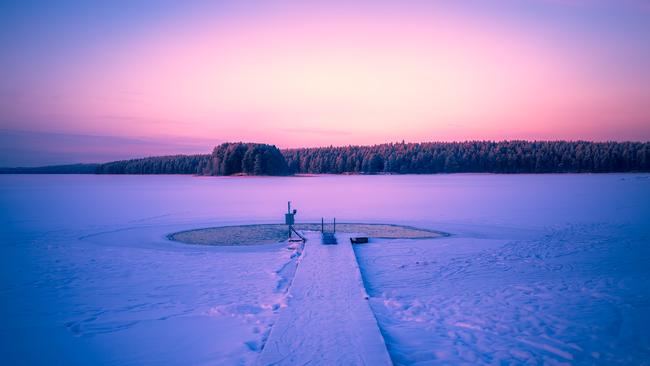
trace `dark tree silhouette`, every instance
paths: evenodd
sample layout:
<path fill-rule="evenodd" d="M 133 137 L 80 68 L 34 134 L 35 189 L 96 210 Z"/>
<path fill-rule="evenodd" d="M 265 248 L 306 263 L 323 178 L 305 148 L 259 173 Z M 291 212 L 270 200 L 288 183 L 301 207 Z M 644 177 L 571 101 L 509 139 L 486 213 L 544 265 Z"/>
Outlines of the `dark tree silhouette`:
<path fill-rule="evenodd" d="M 98 174 L 199 174 L 209 162 L 209 155 L 177 155 L 173 156 L 168 156 L 152 157 L 112 162 L 99 165 L 95 171 Z"/>
<path fill-rule="evenodd" d="M 538 173 L 650 171 L 650 142 L 604 142 L 600 143 L 583 141 L 503 141 L 499 142 L 485 141 L 466 141 L 468 142 L 395 143 L 367 146 L 356 146 L 290 149 L 283 151 L 291 173 L 366 173 L 421 174 L 467 172 L 506 173 Z"/>
<path fill-rule="evenodd" d="M 102 174 L 186 174 L 209 175 L 234 175 L 238 174 L 253 175 L 286 175 L 289 171 L 285 160 L 279 149 L 272 145 L 248 143 L 225 143 L 215 147 L 211 155 L 184 155 L 153 157 L 113 162 L 101 164 L 95 169 L 95 173 Z"/>
<path fill-rule="evenodd" d="M 248 143 L 224 143 L 214 149 L 212 154 L 208 158 L 208 163 L 204 170 L 199 166 L 198 172 L 208 175 L 231 175 L 235 174 L 258 175 L 287 175 L 289 170 L 285 159 L 279 149 L 272 145 Z"/>
<path fill-rule="evenodd" d="M 373 174 L 379 173 L 398 174 L 422 174 L 468 172 L 502 173 L 635 172 L 650 172 L 650 142 L 529 141 L 468 141 L 466 142 L 394 143 L 369 146 L 356 146 L 288 149 L 280 151 L 273 145 L 246 143 L 225 143 L 214 148 L 212 154 L 164 156 L 120 161 L 102 164 L 82 164 L 33 168 L 0 168 L 0 173 L 87 173 L 110 174 L 181 174 L 226 175 L 240 174 L 255 175 L 280 175 L 300 173 L 326 173 L 335 174 L 350 173 Z"/>

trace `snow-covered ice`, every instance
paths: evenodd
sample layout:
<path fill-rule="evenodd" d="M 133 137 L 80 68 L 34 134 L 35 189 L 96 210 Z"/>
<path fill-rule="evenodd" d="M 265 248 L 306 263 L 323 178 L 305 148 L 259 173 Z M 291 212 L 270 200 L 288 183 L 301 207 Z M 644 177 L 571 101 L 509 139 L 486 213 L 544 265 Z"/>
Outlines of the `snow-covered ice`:
<path fill-rule="evenodd" d="M 452 237 L 430 240 L 410 240 L 375 241 L 368 245 L 355 247 L 375 312 L 395 364 L 650 364 L 650 182 L 647 178 L 611 175 L 588 177 L 538 177 L 550 186 L 515 201 L 506 197 L 521 195 L 525 188 L 512 186 L 513 193 L 493 192 L 505 199 L 491 206 L 491 215 L 482 223 L 468 225 L 462 222 L 438 223 L 436 228 L 454 233 Z M 480 202 L 465 202 L 466 217 L 485 209 Z M 477 184 L 491 183 L 489 178 L 479 178 Z"/>
<path fill-rule="evenodd" d="M 0 307 L 3 321 L 0 330 L 0 363 L 5 364 L 66 365 L 253 364 L 289 302 L 286 295 L 301 255 L 284 244 L 238 247 L 207 247 L 170 242 L 165 235 L 176 231 L 220 225 L 281 222 L 287 199 L 298 209 L 297 221 L 320 221 L 321 216 L 339 221 L 403 224 L 451 233 L 451 237 L 427 240 L 377 240 L 354 248 L 370 303 L 392 361 L 398 364 L 502 363 L 645 364 L 650 357 L 650 181 L 648 174 L 558 175 L 465 175 L 421 176 L 338 176 L 267 178 L 225 178 L 178 176 L 0 176 Z"/>
<path fill-rule="evenodd" d="M 167 182 L 116 177 L 42 177 L 2 177 L 2 275 L 0 285 L 3 320 L 0 329 L 0 358 L 3 364 L 81 365 L 212 364 L 249 364 L 255 360 L 277 312 L 286 295 L 287 284 L 293 276 L 296 253 L 283 244 L 243 247 L 220 247 L 190 246 L 167 241 L 164 235 L 175 231 L 214 223 L 191 217 L 191 213 L 179 212 L 183 207 L 166 206 L 164 200 L 174 201 L 171 193 L 179 180 L 169 177 Z"/>

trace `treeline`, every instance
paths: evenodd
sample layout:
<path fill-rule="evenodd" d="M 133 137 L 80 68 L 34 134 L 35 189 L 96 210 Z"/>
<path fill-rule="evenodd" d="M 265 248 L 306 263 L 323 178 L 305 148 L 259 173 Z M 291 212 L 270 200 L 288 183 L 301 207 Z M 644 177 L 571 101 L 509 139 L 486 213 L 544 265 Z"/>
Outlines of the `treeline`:
<path fill-rule="evenodd" d="M 23 167 L 9 168 L 10 167 L 0 168 L 0 174 L 92 174 L 96 172 L 100 164 L 70 164 L 68 165 L 60 165 L 36 167 Z"/>
<path fill-rule="evenodd" d="M 165 156 L 119 161 L 102 164 L 82 164 L 33 168 L 0 168 L 0 173 L 157 174 L 236 175 L 281 175 L 301 173 L 328 174 L 356 173 L 371 174 L 383 173 L 392 174 L 423 174 L 473 172 L 482 173 L 519 173 L 646 172 L 650 171 L 650 142 L 605 142 L 601 143 L 581 141 L 504 141 L 500 142 L 482 141 L 467 141 L 469 142 L 395 143 L 367 146 L 357 146 L 287 149 L 282 151 L 271 145 L 247 143 L 225 143 L 215 147 L 211 154 Z"/>
<path fill-rule="evenodd" d="M 504 141 L 500 142 L 482 141 L 467 141 L 469 142 L 395 143 L 367 146 L 357 146 L 291 149 L 283 151 L 291 173 L 330 173 L 334 174 L 349 173 L 373 173 L 420 174 L 473 172 L 490 173 L 527 173 L 616 172 L 650 171 L 650 142 L 607 142 L 601 143 L 582 141 Z"/>
<path fill-rule="evenodd" d="M 206 155 L 182 155 L 153 157 L 112 162 L 99 165 L 94 173 L 101 174 L 185 174 L 208 175 L 285 175 L 289 173 L 286 161 L 278 148 L 272 145 L 249 143 L 224 143 L 214 148 L 212 154 Z"/>
<path fill-rule="evenodd" d="M 209 155 L 176 155 L 172 156 L 160 156 L 118 161 L 101 164 L 97 167 L 94 173 L 99 174 L 201 174 L 209 162 Z"/>

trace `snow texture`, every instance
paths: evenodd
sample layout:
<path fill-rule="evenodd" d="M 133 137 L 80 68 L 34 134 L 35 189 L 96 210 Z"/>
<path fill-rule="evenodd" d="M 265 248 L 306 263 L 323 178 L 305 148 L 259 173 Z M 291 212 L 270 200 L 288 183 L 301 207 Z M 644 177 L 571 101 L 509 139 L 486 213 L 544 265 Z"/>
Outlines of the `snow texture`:
<path fill-rule="evenodd" d="M 239 365 L 256 363 L 284 313 L 294 311 L 287 296 L 298 262 L 304 260 L 299 248 L 281 243 L 255 246 L 221 247 L 189 245 L 168 241 L 166 235 L 178 231 L 217 226 L 281 222 L 288 199 L 298 209 L 297 222 L 317 222 L 323 217 L 341 222 L 393 223 L 452 233 L 451 237 L 419 240 L 376 240 L 354 248 L 371 307 L 392 361 L 397 364 L 649 364 L 650 346 L 650 179 L 647 174 L 487 175 L 464 174 L 425 176 L 342 176 L 251 178 L 230 178 L 175 176 L 0 176 L 0 365 Z M 290 340 L 311 342 L 329 352 L 342 343 L 296 336 Z M 350 346 L 335 350 L 352 358 L 363 336 L 350 336 Z M 335 277 L 338 263 L 325 263 L 319 269 Z M 351 315 L 333 314 L 332 326 L 354 333 L 337 321 Z M 302 352 L 314 352 L 308 345 Z"/>

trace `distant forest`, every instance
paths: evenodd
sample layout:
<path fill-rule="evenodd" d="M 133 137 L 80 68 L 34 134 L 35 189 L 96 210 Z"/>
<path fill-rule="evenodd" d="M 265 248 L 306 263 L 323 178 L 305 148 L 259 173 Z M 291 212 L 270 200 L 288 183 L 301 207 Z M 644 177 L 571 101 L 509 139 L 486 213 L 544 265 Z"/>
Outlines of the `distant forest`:
<path fill-rule="evenodd" d="M 280 150 L 274 146 L 265 144 L 245 143 L 225 143 L 215 147 L 211 155 L 184 155 L 153 157 L 106 163 L 98 166 L 95 173 L 100 174 L 186 174 L 209 175 L 285 175 L 289 174 L 287 163 Z"/>
<path fill-rule="evenodd" d="M 421 174 L 470 172 L 479 173 L 521 173 L 650 172 L 650 142 L 607 142 L 565 141 L 504 141 L 500 142 L 482 141 L 466 142 L 398 143 L 363 146 L 304 148 L 280 150 L 273 145 L 244 143 L 224 143 L 214 148 L 212 154 L 200 155 L 184 155 L 153 157 L 98 164 L 82 164 L 33 168 L 1 168 L 0 173 L 82 173 L 111 174 L 182 174 L 215 175 L 284 175 L 304 173 L 325 174 L 381 174 Z"/>
<path fill-rule="evenodd" d="M 375 173 L 420 174 L 469 172 L 484 173 L 538 173 L 650 171 L 650 143 L 628 142 L 610 142 L 600 143 L 581 141 L 542 141 L 538 142 L 518 141 L 491 142 L 487 141 L 467 141 L 469 142 L 396 143 L 367 146 L 359 146 L 291 149 L 283 151 L 291 173 Z"/>

